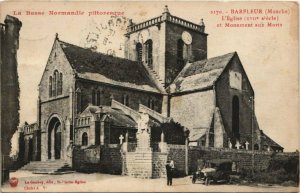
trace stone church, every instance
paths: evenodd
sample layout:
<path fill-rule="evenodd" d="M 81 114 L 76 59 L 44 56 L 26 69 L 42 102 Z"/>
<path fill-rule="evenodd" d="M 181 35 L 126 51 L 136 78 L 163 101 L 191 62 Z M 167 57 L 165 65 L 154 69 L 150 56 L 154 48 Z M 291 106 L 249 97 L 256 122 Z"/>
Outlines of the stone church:
<path fill-rule="evenodd" d="M 39 97 L 37 103 L 37 122 L 33 124 L 27 124 L 21 128 L 25 142 L 24 151 L 27 160 L 68 160 L 72 155 L 72 146 L 78 146 L 84 148 L 100 147 L 97 151 L 109 144 L 119 144 L 125 142 L 135 142 L 138 122 L 141 112 L 149 115 L 149 124 L 151 128 L 151 140 L 159 142 L 163 133 L 166 142 L 172 144 L 184 144 L 187 138 L 189 146 L 196 146 L 237 149 L 264 151 L 283 151 L 283 148 L 262 132 L 258 125 L 254 110 L 255 104 L 254 91 L 237 53 L 229 53 L 213 58 L 207 58 L 207 35 L 203 19 L 197 24 L 172 15 L 166 6 L 161 15 L 140 23 L 133 23 L 131 19 L 127 29 L 125 45 L 125 58 L 115 57 L 77 46 L 61 40 L 57 34 L 39 85 Z"/>

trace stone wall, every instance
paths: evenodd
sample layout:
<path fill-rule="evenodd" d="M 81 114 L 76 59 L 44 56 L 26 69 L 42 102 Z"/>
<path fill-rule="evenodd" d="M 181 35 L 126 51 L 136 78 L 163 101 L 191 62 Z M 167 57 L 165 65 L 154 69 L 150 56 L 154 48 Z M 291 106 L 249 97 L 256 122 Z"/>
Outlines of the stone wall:
<path fill-rule="evenodd" d="M 185 173 L 185 145 L 176 145 L 168 144 L 168 160 L 173 160 L 174 162 L 175 167 L 174 176 L 183 176 Z"/>
<path fill-rule="evenodd" d="M 175 168 L 174 177 L 185 176 L 185 145 L 176 145 L 168 144 L 167 152 L 138 151 L 132 152 L 128 152 L 122 148 L 119 144 L 112 144 L 104 146 L 96 146 L 85 149 L 80 149 L 80 147 L 75 147 L 73 151 L 73 166 L 76 171 L 87 172 L 99 172 L 112 174 L 125 175 L 140 178 L 166 178 L 166 169 L 165 167 L 167 160 L 173 160 L 175 164 Z M 189 174 L 191 174 L 197 170 L 198 160 L 229 159 L 236 162 L 238 170 L 251 170 L 252 164 L 252 151 L 232 149 L 222 149 L 202 147 L 189 147 L 188 158 L 188 164 Z M 296 153 L 280 153 L 270 152 L 254 151 L 254 171 L 264 170 L 268 168 L 271 159 L 275 156 L 281 157 L 296 156 L 300 156 Z"/>
<path fill-rule="evenodd" d="M 72 165 L 74 170 L 82 172 L 88 172 L 86 173 L 93 172 L 99 172 L 100 170 L 100 146 L 90 146 L 90 147 L 85 149 L 81 149 L 80 146 L 75 146 L 73 150 L 73 154 Z"/>
<path fill-rule="evenodd" d="M 148 151 L 150 152 L 124 152 L 122 155 L 123 163 L 124 163 L 123 167 L 123 171 L 122 174 L 134 177 L 147 179 L 152 178 L 165 178 L 166 176 L 166 171 L 165 167 L 167 160 L 167 153 L 159 152 L 154 152 Z"/>
<path fill-rule="evenodd" d="M 189 150 L 189 173 L 193 173 L 192 172 L 197 170 L 197 160 L 202 159 L 202 160 L 221 159 L 229 159 L 237 163 L 237 169 L 242 170 L 251 170 L 252 168 L 252 151 L 241 150 L 233 149 L 219 149 L 215 148 L 195 147 L 190 147 Z M 254 151 L 254 170 L 264 170 L 268 168 L 270 160 L 271 160 L 273 156 L 281 156 L 285 157 L 290 156 L 297 156 L 297 154 L 295 153 L 278 153 L 272 152 Z"/>
<path fill-rule="evenodd" d="M 138 178 L 142 178 L 147 179 L 152 178 L 152 152 L 150 151 L 146 152 L 127 152 L 125 156 L 126 156 L 126 164 L 125 162 L 126 171 L 128 171 L 124 174 L 127 175 Z"/>
<path fill-rule="evenodd" d="M 118 144 L 110 144 L 107 146 L 101 146 L 101 151 L 100 158 L 101 156 L 100 163 L 100 172 L 112 174 L 122 174 L 122 163 L 121 150 L 121 146 Z"/>
<path fill-rule="evenodd" d="M 75 146 L 73 150 L 73 169 L 77 171 L 90 173 L 95 172 L 99 172 L 113 174 L 121 174 L 122 172 L 122 162 L 120 149 L 120 145 L 116 144 L 109 144 L 111 145 L 103 146 L 91 146 L 87 148 L 83 149 L 79 146 Z"/>
<path fill-rule="evenodd" d="M 167 160 L 167 153 L 158 152 L 154 152 L 153 155 L 153 165 L 152 178 L 165 178 L 166 176 L 166 167 L 165 167 Z"/>

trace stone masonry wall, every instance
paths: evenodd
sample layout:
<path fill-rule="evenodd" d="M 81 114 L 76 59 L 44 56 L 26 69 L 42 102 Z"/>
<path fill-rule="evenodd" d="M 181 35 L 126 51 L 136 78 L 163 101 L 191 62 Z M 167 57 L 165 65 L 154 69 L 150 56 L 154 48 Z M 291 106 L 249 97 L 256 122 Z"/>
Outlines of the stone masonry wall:
<path fill-rule="evenodd" d="M 125 167 L 126 167 L 125 171 L 126 171 L 125 175 L 134 176 L 132 177 L 141 178 L 147 179 L 152 178 L 152 162 L 153 156 L 151 151 L 147 152 L 127 152 L 126 155 L 126 160 Z"/>
<path fill-rule="evenodd" d="M 99 172 L 100 170 L 100 148 L 99 146 L 95 146 L 90 148 L 85 149 L 81 149 L 80 146 L 75 146 L 75 148 L 73 150 L 73 162 L 72 160 L 73 169 L 80 172 L 85 172 L 89 173 L 94 172 Z"/>
<path fill-rule="evenodd" d="M 201 160 L 222 159 L 229 159 L 236 162 L 238 170 L 250 170 L 252 166 L 252 153 L 251 151 L 232 149 L 222 149 L 202 147 L 189 147 L 188 161 L 189 165 L 189 174 L 197 170 L 198 160 L 203 159 Z M 185 173 L 185 145 L 174 145 L 168 144 L 168 160 L 173 160 L 175 164 L 175 176 L 183 176 Z M 296 153 L 278 153 L 270 152 L 254 151 L 254 170 L 264 170 L 268 168 L 270 161 L 274 155 L 286 157 L 289 156 L 297 156 Z"/>
<path fill-rule="evenodd" d="M 122 163 L 121 150 L 121 146 L 118 144 L 111 144 L 107 146 L 101 146 L 100 165 L 100 172 L 112 174 L 118 174 L 118 175 L 122 174 Z"/>
<path fill-rule="evenodd" d="M 252 151 L 241 150 L 233 149 L 218 149 L 214 148 L 194 147 L 190 147 L 189 150 L 189 173 L 193 173 L 192 172 L 197 170 L 197 160 L 200 159 L 204 160 L 217 159 L 229 159 L 236 162 L 237 164 L 237 169 L 241 170 L 245 169 L 246 170 L 250 170 L 252 166 Z M 275 154 L 274 152 L 270 152 L 254 151 L 254 170 L 264 170 L 268 168 L 269 164 L 270 161 Z M 295 153 L 276 153 L 276 156 L 291 156 L 295 155 Z"/>
<path fill-rule="evenodd" d="M 176 145 L 168 144 L 168 160 L 173 160 L 174 162 L 175 167 L 174 176 L 183 176 L 185 173 L 185 145 Z"/>
<path fill-rule="evenodd" d="M 167 160 L 167 153 L 155 152 L 153 154 L 153 165 L 152 178 L 166 178 L 166 167 L 165 167 Z"/>

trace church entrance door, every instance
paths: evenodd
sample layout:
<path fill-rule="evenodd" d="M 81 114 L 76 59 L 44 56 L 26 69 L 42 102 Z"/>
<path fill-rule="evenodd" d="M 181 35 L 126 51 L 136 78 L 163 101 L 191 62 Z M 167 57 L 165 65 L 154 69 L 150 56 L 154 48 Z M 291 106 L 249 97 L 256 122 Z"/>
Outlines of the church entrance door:
<path fill-rule="evenodd" d="M 61 124 L 58 118 L 57 117 L 53 117 L 50 121 L 48 128 L 48 159 L 60 159 L 61 157 Z"/>
<path fill-rule="evenodd" d="M 32 161 L 33 153 L 33 140 L 34 139 L 30 138 L 28 144 L 28 160 L 29 162 Z"/>

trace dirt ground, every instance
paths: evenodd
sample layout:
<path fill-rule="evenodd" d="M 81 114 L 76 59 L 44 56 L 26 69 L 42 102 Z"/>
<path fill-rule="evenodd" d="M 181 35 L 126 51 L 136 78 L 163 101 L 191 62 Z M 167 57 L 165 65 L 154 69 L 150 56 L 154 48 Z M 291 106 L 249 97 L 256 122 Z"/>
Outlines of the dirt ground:
<path fill-rule="evenodd" d="M 98 173 L 91 174 L 75 173 L 60 175 L 50 175 L 32 174 L 31 172 L 23 171 L 19 171 L 10 173 L 10 177 L 18 177 L 18 183 L 17 187 L 11 187 L 9 183 L 5 183 L 2 187 L 2 192 L 61 192 L 65 191 L 72 192 L 142 192 L 299 192 L 299 187 L 267 186 L 260 185 L 260 186 L 229 185 L 225 184 L 221 185 L 212 185 L 206 186 L 200 183 L 192 184 L 190 177 L 178 178 L 173 179 L 173 186 L 166 186 L 166 179 L 138 179 L 126 176 L 102 174 Z"/>

